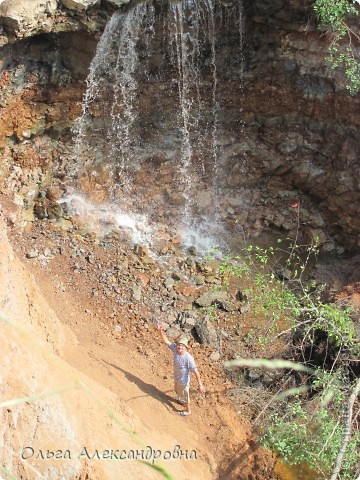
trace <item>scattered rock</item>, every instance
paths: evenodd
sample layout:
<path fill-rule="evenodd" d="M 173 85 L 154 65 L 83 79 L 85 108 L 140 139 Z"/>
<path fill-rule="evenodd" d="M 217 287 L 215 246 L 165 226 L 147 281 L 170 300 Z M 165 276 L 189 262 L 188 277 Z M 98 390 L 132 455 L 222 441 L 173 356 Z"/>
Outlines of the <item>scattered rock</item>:
<path fill-rule="evenodd" d="M 134 301 L 140 302 L 140 301 L 142 297 L 142 287 L 138 285 L 137 285 L 132 288 L 132 297 Z"/>
<path fill-rule="evenodd" d="M 50 186 L 46 191 L 46 198 L 52 202 L 55 202 L 60 199 L 63 194 L 63 190 L 58 186 L 53 185 L 55 186 Z"/>
<path fill-rule="evenodd" d="M 208 307 L 217 303 L 219 304 L 220 303 L 224 301 L 229 301 L 228 294 L 226 291 L 222 290 L 218 291 L 209 291 L 205 293 L 196 299 L 195 302 L 198 306 L 203 307 Z"/>
<path fill-rule="evenodd" d="M 180 312 L 177 320 L 181 326 L 184 330 L 190 330 L 194 328 L 196 324 L 197 320 L 198 319 L 188 313 L 186 313 Z"/>
<path fill-rule="evenodd" d="M 100 0 L 60 0 L 63 5 L 63 6 L 78 13 L 82 13 L 86 11 L 88 8 L 94 6 L 100 2 Z"/>
<path fill-rule="evenodd" d="M 210 361 L 215 362 L 219 361 L 221 357 L 220 353 L 216 351 L 215 351 L 213 352 L 212 352 L 209 358 Z"/>
<path fill-rule="evenodd" d="M 213 321 L 207 317 L 207 316 L 197 321 L 195 328 L 197 334 L 199 338 L 201 343 L 212 348 L 217 349 L 220 343 L 217 332 L 217 329 Z"/>
<path fill-rule="evenodd" d="M 36 249 L 34 249 L 32 250 L 26 254 L 26 257 L 30 259 L 33 258 L 37 258 L 39 255 L 39 251 Z"/>

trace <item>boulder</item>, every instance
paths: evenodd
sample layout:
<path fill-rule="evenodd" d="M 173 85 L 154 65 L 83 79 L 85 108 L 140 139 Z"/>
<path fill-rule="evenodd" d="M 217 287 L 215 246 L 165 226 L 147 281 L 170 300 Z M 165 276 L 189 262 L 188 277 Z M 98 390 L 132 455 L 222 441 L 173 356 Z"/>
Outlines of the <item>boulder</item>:
<path fill-rule="evenodd" d="M 227 292 L 225 291 L 208 291 L 196 299 L 195 302 L 198 306 L 203 307 L 207 307 L 211 305 L 218 304 L 228 301 L 229 301 L 229 297 Z"/>
<path fill-rule="evenodd" d="M 129 0 L 106 0 L 106 3 L 113 7 L 118 8 L 123 5 L 129 3 Z M 158 159 L 160 162 L 161 163 L 167 159 L 166 155 L 163 155 L 163 157 L 159 156 Z M 165 158 L 165 160 L 161 159 L 164 158 Z"/>
<path fill-rule="evenodd" d="M 201 343 L 207 346 L 214 348 L 215 350 L 219 350 L 219 339 L 216 327 L 213 321 L 212 321 L 206 316 L 198 321 L 195 327 L 196 332 L 199 338 Z"/>
<path fill-rule="evenodd" d="M 177 319 L 178 322 L 184 330 L 190 330 L 195 327 L 197 320 L 195 316 L 188 312 L 180 312 Z"/>
<path fill-rule="evenodd" d="M 100 3 L 100 0 L 61 0 L 61 3 L 64 7 L 74 11 L 77 13 L 82 13 L 86 11 L 89 7 L 92 7 Z"/>
<path fill-rule="evenodd" d="M 6 28 L 13 32 L 25 28 L 30 31 L 37 28 L 39 24 L 44 21 L 44 19 L 54 14 L 57 8 L 57 0 L 22 0 L 18 1 L 12 0 L 4 0 L 0 5 L 0 19 Z"/>

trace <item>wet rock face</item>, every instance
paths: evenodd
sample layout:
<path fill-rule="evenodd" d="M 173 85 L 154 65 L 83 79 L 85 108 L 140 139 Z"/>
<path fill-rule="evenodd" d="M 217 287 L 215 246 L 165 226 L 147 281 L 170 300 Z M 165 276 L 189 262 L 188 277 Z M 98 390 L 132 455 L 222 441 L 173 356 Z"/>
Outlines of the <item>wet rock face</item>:
<path fill-rule="evenodd" d="M 131 121 L 130 142 L 118 139 L 119 131 L 114 128 L 114 119 L 126 115 L 126 105 L 119 102 L 120 94 L 116 89 L 120 76 L 118 49 L 114 49 L 100 69 L 98 79 L 101 88 L 87 113 L 86 144 L 78 163 L 91 165 L 88 170 L 81 168 L 77 172 L 83 188 L 92 192 L 95 198 L 104 200 L 115 178 L 122 196 L 125 185 L 137 198 L 124 201 L 128 209 L 152 205 L 151 215 L 173 222 L 190 197 L 190 214 L 208 215 L 216 208 L 227 229 L 236 233 L 239 225 L 249 234 L 257 234 L 263 229 L 278 229 L 293 237 L 299 227 L 302 240 L 309 241 L 317 235 L 326 250 L 340 244 L 350 251 L 360 248 L 359 186 L 354 172 L 360 170 L 359 97 L 350 97 L 344 89 L 344 79 L 330 71 L 324 60 L 328 45 L 309 20 L 310 2 L 298 0 L 285 3 L 280 1 L 248 2 L 225 6 L 216 5 L 214 18 L 206 23 L 207 32 L 202 38 L 196 65 L 198 76 L 179 77 L 185 72 L 179 66 L 169 41 L 169 30 L 176 34 L 176 27 L 170 23 L 164 29 L 165 6 L 155 5 L 154 23 L 142 24 L 140 39 L 137 45 L 138 65 L 130 77 L 135 79 L 131 112 L 136 114 Z M 81 101 L 85 92 L 85 80 L 104 26 L 119 2 L 112 0 L 101 4 L 93 0 L 53 2 L 37 2 L 33 9 L 14 12 L 14 2 L 5 1 L 0 6 L 3 45 L 0 55 L 0 97 L 2 112 L 0 147 L 3 155 L 0 173 L 4 187 L 26 195 L 50 184 L 55 173 L 61 175 L 56 182 L 64 182 L 74 160 L 72 125 L 81 112 Z M 191 165 L 185 177 L 183 169 L 189 145 Z M 191 34 L 196 26 L 188 15 L 187 34 Z M 184 131 L 184 113 L 189 115 L 188 131 Z M 29 14 L 42 8 L 43 17 Z M 193 98 L 193 110 L 187 109 L 189 98 Z M 196 91 L 200 92 L 200 103 L 196 98 Z M 190 185 L 184 179 L 192 177 Z"/>

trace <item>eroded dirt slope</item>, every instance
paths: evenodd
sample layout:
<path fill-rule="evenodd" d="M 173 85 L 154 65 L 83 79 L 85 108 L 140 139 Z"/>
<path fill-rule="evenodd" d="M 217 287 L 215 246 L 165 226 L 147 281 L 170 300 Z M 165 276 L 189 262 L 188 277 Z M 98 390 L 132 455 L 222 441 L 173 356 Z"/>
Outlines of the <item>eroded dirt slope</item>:
<path fill-rule="evenodd" d="M 197 360 L 208 391 L 205 400 L 193 393 L 193 415 L 185 419 L 175 413 L 179 407 L 173 402 L 171 357 L 151 322 L 138 321 L 148 315 L 145 304 L 119 303 L 115 312 L 112 294 L 101 291 L 98 275 L 108 262 L 119 263 L 122 258 L 116 249 L 110 250 L 91 240 L 80 240 L 62 232 L 48 233 L 40 223 L 27 232 L 11 227 L 10 236 L 15 252 L 8 243 L 5 226 L 1 221 L 2 256 L 1 261 L 1 310 L 22 328 L 4 325 L 2 344 L 2 399 L 30 397 L 49 392 L 53 395 L 41 399 L 31 398 L 28 402 L 3 409 L 3 434 L 2 463 L 6 469 L 21 478 L 38 478 L 38 471 L 46 478 L 86 479 L 141 478 L 160 478 L 159 473 L 131 459 L 123 460 L 89 459 L 86 454 L 78 458 L 84 447 L 92 453 L 109 449 L 130 451 L 148 446 L 165 454 L 179 444 L 183 451 L 196 452 L 196 459 L 162 459 L 161 464 L 177 479 L 233 478 L 262 480 L 272 478 L 273 457 L 258 445 L 246 420 L 237 413 L 225 393 L 232 385 L 224 380 L 222 369 L 218 364 L 209 362 L 209 351 L 196 342 L 192 342 L 192 352 Z M 82 271 L 74 254 L 74 241 L 81 243 L 84 251 L 91 252 L 90 269 Z M 48 449 L 63 458 L 42 458 Z"/>

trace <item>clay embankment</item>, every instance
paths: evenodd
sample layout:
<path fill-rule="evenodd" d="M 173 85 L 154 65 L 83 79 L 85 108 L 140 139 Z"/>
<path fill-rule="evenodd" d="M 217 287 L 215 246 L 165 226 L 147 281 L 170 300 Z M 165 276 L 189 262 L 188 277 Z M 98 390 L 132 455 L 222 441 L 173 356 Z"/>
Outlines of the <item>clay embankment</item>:
<path fill-rule="evenodd" d="M 0 309 L 18 326 L 3 324 L 1 359 L 2 366 L 1 395 L 3 400 L 31 397 L 28 401 L 3 408 L 1 462 L 8 471 L 20 478 L 57 478 L 76 479 L 160 478 L 159 472 L 130 459 L 121 461 L 115 458 L 88 459 L 97 450 L 100 456 L 107 456 L 106 450 L 124 450 L 128 455 L 133 450 L 142 450 L 148 446 L 165 454 L 179 444 L 183 451 L 196 452 L 196 459 L 163 459 L 160 464 L 177 479 L 209 479 L 222 478 L 270 478 L 273 464 L 271 457 L 253 441 L 249 427 L 235 412 L 225 394 L 227 386 L 214 368 L 206 368 L 206 355 L 199 345 L 194 345 L 194 353 L 199 359 L 209 391 L 205 401 L 194 394 L 193 415 L 186 420 L 175 414 L 177 406 L 172 400 L 171 359 L 152 327 L 141 330 L 122 317 L 115 320 L 122 325 L 121 332 L 115 331 L 106 319 L 106 303 L 98 299 L 95 310 L 89 301 L 89 280 L 71 270 L 69 256 L 62 255 L 42 264 L 24 256 L 20 262 L 10 245 L 2 217 L 1 222 Z M 34 237 L 42 249 L 49 240 L 38 238 L 36 230 L 31 233 L 11 231 L 18 253 L 29 251 Z M 45 458 L 48 450 L 61 458 Z M 60 235 L 61 242 L 70 242 L 66 235 Z M 50 393 L 39 400 L 35 396 Z M 33 458 L 21 459 L 30 455 L 35 451 Z"/>

